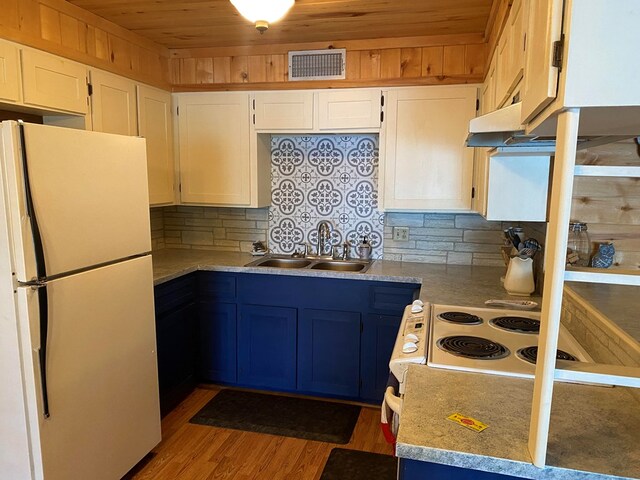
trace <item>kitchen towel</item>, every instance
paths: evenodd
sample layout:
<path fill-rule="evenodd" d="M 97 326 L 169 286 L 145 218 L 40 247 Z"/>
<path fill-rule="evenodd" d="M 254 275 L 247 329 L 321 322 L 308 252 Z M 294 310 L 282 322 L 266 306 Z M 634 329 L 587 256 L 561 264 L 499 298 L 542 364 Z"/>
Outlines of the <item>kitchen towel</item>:
<path fill-rule="evenodd" d="M 271 434 L 339 444 L 348 444 L 359 416 L 360 407 L 354 405 L 271 394 L 266 394 L 226 389 L 220 392 L 202 409 L 191 419 L 190 423 L 240 430 Z"/>
<path fill-rule="evenodd" d="M 325 466 L 320 480 L 397 480 L 397 458 L 393 456 L 347 449 L 334 448 L 331 452 Z"/>

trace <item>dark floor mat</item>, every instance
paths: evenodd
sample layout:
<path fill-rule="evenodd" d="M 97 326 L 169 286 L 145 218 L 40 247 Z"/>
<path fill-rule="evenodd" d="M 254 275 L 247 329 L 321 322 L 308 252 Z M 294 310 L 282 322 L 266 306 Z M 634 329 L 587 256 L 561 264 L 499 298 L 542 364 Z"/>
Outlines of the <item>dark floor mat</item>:
<path fill-rule="evenodd" d="M 397 480 L 397 458 L 393 456 L 347 449 L 334 448 L 331 452 L 323 470 L 320 480 Z"/>
<path fill-rule="evenodd" d="M 232 390 L 222 390 L 202 409 L 189 421 L 191 423 L 305 439 L 340 444 L 348 443 L 358 419 L 360 406 L 291 397 Z"/>

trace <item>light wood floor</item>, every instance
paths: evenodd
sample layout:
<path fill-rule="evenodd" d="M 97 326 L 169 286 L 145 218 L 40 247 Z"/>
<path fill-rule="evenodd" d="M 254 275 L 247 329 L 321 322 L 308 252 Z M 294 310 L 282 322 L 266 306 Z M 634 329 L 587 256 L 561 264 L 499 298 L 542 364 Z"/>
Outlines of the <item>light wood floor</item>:
<path fill-rule="evenodd" d="M 134 480 L 206 480 L 223 479 L 246 480 L 318 480 L 332 447 L 346 448 L 386 454 L 393 454 L 392 447 L 386 443 L 380 429 L 380 410 L 372 407 L 363 407 L 350 442 L 346 445 L 341 445 L 198 425 L 188 423 L 189 419 L 207 403 L 220 389 L 207 387 L 197 389 L 162 421 L 163 441 L 152 451 L 155 455 L 149 462 L 130 478 Z"/>

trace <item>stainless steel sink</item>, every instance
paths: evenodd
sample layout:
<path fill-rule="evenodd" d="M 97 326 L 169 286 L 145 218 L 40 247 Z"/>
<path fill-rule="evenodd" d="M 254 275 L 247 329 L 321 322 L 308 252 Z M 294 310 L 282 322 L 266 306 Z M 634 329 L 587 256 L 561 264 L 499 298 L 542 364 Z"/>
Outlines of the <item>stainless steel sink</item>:
<path fill-rule="evenodd" d="M 269 255 L 247 264 L 248 267 L 264 267 L 294 269 L 305 269 L 329 271 L 343 272 L 362 273 L 366 271 L 371 266 L 371 261 L 345 260 L 335 260 L 328 258 L 295 258 L 284 256 Z"/>
<path fill-rule="evenodd" d="M 320 261 L 313 264 L 310 268 L 316 270 L 336 271 L 345 272 L 363 272 L 369 267 L 370 263 L 365 263 L 349 261 L 332 260 L 330 261 Z"/>
<path fill-rule="evenodd" d="M 265 258 L 260 260 L 252 262 L 246 266 L 274 267 L 277 268 L 290 268 L 297 269 L 304 268 L 312 264 L 310 260 L 299 258 Z"/>

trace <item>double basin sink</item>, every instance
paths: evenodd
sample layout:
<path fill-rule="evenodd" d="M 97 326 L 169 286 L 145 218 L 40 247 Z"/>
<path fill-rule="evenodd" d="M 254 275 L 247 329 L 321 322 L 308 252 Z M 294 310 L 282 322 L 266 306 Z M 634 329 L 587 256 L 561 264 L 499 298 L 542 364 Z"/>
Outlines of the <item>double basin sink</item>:
<path fill-rule="evenodd" d="M 269 255 L 247 264 L 248 267 L 265 267 L 295 269 L 303 269 L 344 272 L 361 273 L 365 272 L 371 266 L 371 261 L 361 260 L 336 260 L 329 258 L 296 258 L 284 256 Z"/>

